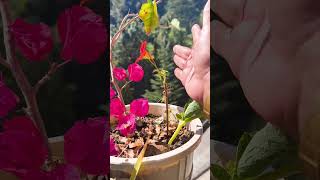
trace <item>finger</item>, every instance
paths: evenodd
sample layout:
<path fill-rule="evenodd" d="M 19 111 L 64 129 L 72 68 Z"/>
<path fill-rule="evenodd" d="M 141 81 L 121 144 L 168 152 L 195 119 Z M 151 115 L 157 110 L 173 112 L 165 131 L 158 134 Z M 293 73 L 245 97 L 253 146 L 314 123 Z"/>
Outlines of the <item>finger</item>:
<path fill-rule="evenodd" d="M 184 69 L 186 66 L 186 61 L 187 63 L 186 59 L 184 59 L 177 55 L 175 55 L 173 59 L 174 59 L 175 64 L 181 69 Z"/>
<path fill-rule="evenodd" d="M 232 27 L 236 26 L 243 18 L 244 11 L 245 7 L 245 4 L 246 0 L 214 0 L 213 3 L 213 11 L 227 24 Z"/>
<path fill-rule="evenodd" d="M 195 45 L 198 40 L 200 36 L 201 30 L 200 26 L 197 24 L 193 25 L 193 26 L 191 30 L 192 30 L 193 41 L 193 45 Z"/>
<path fill-rule="evenodd" d="M 179 56 L 185 59 L 187 59 L 190 55 L 191 53 L 191 49 L 187 47 L 179 45 L 175 45 L 173 48 L 174 53 Z"/>
<path fill-rule="evenodd" d="M 186 77 L 184 75 L 182 70 L 178 68 L 177 67 L 174 71 L 175 76 L 180 80 L 183 85 L 185 85 L 185 81 Z"/>
<path fill-rule="evenodd" d="M 202 24 L 203 28 L 202 26 L 203 31 L 209 31 L 210 33 L 210 0 L 208 0 L 204 8 L 203 13 L 203 26 Z"/>

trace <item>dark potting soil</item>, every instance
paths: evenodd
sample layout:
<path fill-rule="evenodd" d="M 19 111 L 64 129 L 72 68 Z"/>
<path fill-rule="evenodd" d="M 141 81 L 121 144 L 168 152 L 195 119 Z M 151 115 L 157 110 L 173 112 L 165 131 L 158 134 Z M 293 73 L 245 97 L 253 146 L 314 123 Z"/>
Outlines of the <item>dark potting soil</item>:
<path fill-rule="evenodd" d="M 164 153 L 175 149 L 181 146 L 191 139 L 194 134 L 192 131 L 188 130 L 186 126 L 182 128 L 177 137 L 173 142 L 172 145 L 168 145 L 169 140 L 178 126 L 178 120 L 174 118 L 170 117 L 169 124 L 169 136 L 167 136 L 167 124 L 163 117 L 151 115 L 147 116 L 143 118 L 136 118 L 136 130 L 134 134 L 129 137 L 122 136 L 119 131 L 114 128 L 112 128 L 110 135 L 115 141 L 115 143 L 118 149 L 118 157 L 129 158 L 136 158 L 139 154 L 147 140 L 150 134 L 150 139 L 145 153 L 145 157 L 152 156 Z"/>

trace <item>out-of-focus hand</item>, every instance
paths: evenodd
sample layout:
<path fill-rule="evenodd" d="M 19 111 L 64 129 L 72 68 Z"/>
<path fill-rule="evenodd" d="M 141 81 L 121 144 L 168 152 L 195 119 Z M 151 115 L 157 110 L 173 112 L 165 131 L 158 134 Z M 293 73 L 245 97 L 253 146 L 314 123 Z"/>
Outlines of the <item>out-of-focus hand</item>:
<path fill-rule="evenodd" d="M 175 55 L 174 56 L 174 61 L 178 68 L 176 68 L 174 72 L 177 78 L 181 81 L 190 97 L 195 100 L 202 103 L 203 101 L 204 90 L 204 86 L 206 83 L 210 83 L 210 0 L 208 0 L 204 9 L 203 16 L 203 25 L 201 29 L 199 25 L 194 25 L 192 28 L 193 41 L 193 45 L 191 49 L 190 48 L 178 45 L 174 46 L 173 50 Z"/>
<path fill-rule="evenodd" d="M 240 82 L 246 97 L 253 108 L 266 120 L 276 125 L 286 131 L 294 137 L 298 137 L 298 129 L 300 123 L 320 112 L 320 53 L 319 49 L 320 45 L 320 2 L 315 0 L 284 0 L 280 1 L 274 0 L 213 0 L 213 11 L 225 22 L 213 21 L 212 25 L 213 29 L 212 40 L 214 50 L 226 59 L 230 66 L 233 72 Z"/>

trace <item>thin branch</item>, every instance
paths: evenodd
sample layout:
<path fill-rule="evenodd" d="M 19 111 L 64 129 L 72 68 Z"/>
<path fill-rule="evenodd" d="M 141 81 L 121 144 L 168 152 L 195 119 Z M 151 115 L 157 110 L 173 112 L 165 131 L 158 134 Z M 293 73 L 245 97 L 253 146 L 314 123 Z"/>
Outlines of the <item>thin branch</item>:
<path fill-rule="evenodd" d="M 9 24 L 11 24 L 11 17 L 9 13 L 9 7 L 8 0 L 0 0 L 0 11 L 2 18 L 3 30 L 4 42 L 6 53 L 6 57 L 7 61 L 10 66 L 11 73 L 12 73 L 23 95 L 27 105 L 27 109 L 28 115 L 33 121 L 39 130 L 42 136 L 44 142 L 48 150 L 49 154 L 49 159 L 50 161 L 52 156 L 49 146 L 48 139 L 46 131 L 43 120 L 39 111 L 38 105 L 37 103 L 36 94 L 33 89 L 26 76 L 20 64 L 17 60 L 14 55 L 14 48 L 10 34 L 8 28 Z"/>
<path fill-rule="evenodd" d="M 34 91 L 37 93 L 42 85 L 44 85 L 49 79 L 50 81 L 50 79 L 54 73 L 62 67 L 72 61 L 69 61 L 71 60 L 67 61 L 66 61 L 60 64 L 54 63 L 52 63 L 50 68 L 48 72 L 40 79 L 34 87 Z"/>
<path fill-rule="evenodd" d="M 118 31 L 113 37 L 111 41 L 111 45 L 110 49 L 113 47 L 123 31 L 127 28 L 127 26 L 131 24 L 133 22 L 139 18 L 139 15 L 135 14 L 137 15 L 135 16 L 126 23 L 121 27 L 120 28 Z"/>

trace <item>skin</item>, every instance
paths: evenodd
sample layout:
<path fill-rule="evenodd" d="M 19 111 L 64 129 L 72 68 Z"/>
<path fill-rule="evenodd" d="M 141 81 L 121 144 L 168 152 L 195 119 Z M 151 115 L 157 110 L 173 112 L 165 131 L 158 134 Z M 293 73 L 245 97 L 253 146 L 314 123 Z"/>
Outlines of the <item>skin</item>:
<path fill-rule="evenodd" d="M 185 87 L 188 94 L 191 98 L 199 102 L 203 102 L 204 94 L 210 94 L 206 91 L 211 88 L 205 88 L 205 86 L 210 87 L 210 1 L 208 1 L 204 9 L 203 22 L 203 26 L 201 29 L 199 25 L 195 25 L 192 27 L 193 43 L 193 47 L 191 48 L 186 47 L 179 45 L 174 46 L 173 50 L 174 52 L 174 61 L 178 68 L 176 68 L 174 72 L 176 76 L 182 83 Z"/>
<path fill-rule="evenodd" d="M 304 122 L 320 113 L 320 49 L 320 2 L 315 0 L 213 0 L 213 10 L 224 22 L 216 21 L 211 22 L 212 30 L 211 41 L 214 50 L 227 60 L 234 74 L 239 80 L 245 95 L 252 107 L 267 121 L 277 126 L 297 140 Z M 176 75 L 182 82 L 191 98 L 199 100 L 204 90 L 199 91 L 200 84 L 206 84 L 207 80 L 203 74 L 208 72 L 209 63 L 203 52 L 198 49 L 208 48 L 208 44 L 196 40 L 191 50 L 191 59 L 187 61 L 186 54 L 182 55 L 183 48 L 186 53 L 186 48 L 178 46 L 174 48 L 175 55 L 174 60 L 178 67 Z M 189 72 L 192 67 L 197 70 L 191 81 L 186 81 Z M 196 39 L 209 39 L 205 34 L 200 33 L 198 37 L 192 36 Z M 187 62 L 187 66 L 181 66 L 181 59 L 176 57 L 181 57 Z M 208 21 L 204 21 L 204 26 L 208 25 Z M 193 31 L 197 31 L 193 26 Z"/>

